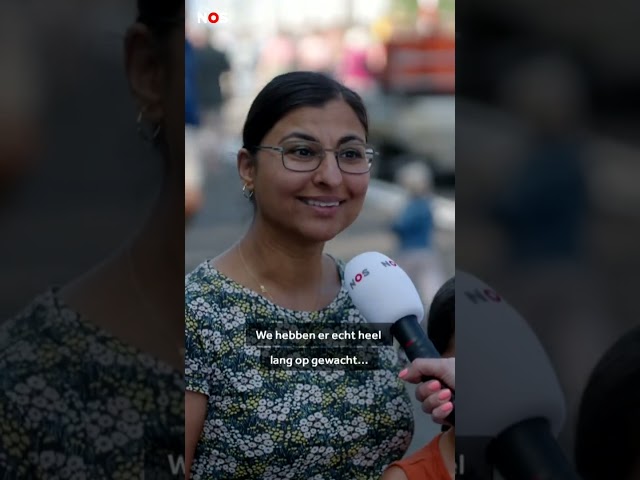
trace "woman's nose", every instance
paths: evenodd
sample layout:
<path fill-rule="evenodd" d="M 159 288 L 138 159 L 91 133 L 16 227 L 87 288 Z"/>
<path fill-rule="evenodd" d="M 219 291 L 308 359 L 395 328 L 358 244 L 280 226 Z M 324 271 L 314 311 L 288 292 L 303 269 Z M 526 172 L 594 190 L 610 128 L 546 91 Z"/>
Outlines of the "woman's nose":
<path fill-rule="evenodd" d="M 324 155 L 325 155 L 318 169 L 316 170 L 315 181 L 326 184 L 330 186 L 336 186 L 343 182 L 343 174 L 339 167 L 337 157 L 335 153 L 331 151 L 325 151 Z"/>

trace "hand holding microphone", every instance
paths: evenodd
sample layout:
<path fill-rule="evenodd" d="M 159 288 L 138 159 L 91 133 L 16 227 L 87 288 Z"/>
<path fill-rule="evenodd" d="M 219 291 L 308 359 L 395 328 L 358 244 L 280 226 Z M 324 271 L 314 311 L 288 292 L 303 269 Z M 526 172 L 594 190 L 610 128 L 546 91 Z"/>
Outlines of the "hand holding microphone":
<path fill-rule="evenodd" d="M 346 265 L 344 273 L 344 286 L 355 305 L 367 321 L 382 326 L 397 340 L 411 362 L 417 359 L 439 359 L 440 355 L 428 338 L 420 323 L 424 316 L 424 308 L 419 294 L 408 276 L 393 260 L 378 252 L 368 252 L 356 256 Z M 456 394 L 443 377 L 438 378 L 428 369 L 416 376 L 422 377 L 418 381 L 427 382 L 431 380 L 439 380 L 443 387 L 450 390 L 452 397 Z M 453 408 L 446 417 L 447 424 L 455 425 L 455 416 Z M 454 398 L 448 400 L 454 403 Z"/>
<path fill-rule="evenodd" d="M 431 415 L 434 422 L 440 424 L 448 423 L 447 417 L 450 415 L 454 407 L 453 402 L 453 392 L 438 380 L 431 380 L 417 387 L 416 392 L 416 397 L 422 404 L 422 408 L 426 413 Z M 422 382 L 424 377 L 434 377 L 442 380 L 443 383 L 455 389 L 455 358 L 427 359 L 415 359 L 408 368 L 400 372 L 399 376 L 405 381 L 416 384 Z"/>

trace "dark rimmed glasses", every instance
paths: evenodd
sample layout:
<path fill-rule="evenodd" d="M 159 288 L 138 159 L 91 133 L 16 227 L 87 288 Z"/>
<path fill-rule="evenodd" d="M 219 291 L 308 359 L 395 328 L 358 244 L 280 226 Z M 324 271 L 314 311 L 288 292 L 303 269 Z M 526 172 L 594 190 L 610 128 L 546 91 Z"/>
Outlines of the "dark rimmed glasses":
<path fill-rule="evenodd" d="M 377 153 L 371 145 L 358 142 L 347 142 L 334 149 L 326 149 L 320 143 L 306 140 L 291 140 L 283 142 L 280 146 L 258 145 L 253 148 L 276 151 L 281 154 L 283 166 L 288 170 L 296 172 L 310 172 L 319 168 L 327 152 L 333 152 L 340 170 L 345 173 L 352 174 L 364 174 L 370 171 L 373 160 Z"/>

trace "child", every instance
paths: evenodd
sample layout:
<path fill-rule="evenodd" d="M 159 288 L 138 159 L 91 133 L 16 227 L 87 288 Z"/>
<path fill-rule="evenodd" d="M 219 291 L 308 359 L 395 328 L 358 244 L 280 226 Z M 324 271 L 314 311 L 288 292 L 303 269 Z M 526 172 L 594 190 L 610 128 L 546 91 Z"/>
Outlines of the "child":
<path fill-rule="evenodd" d="M 444 281 L 439 259 L 433 244 L 433 239 L 435 227 L 432 206 L 432 178 L 430 170 L 424 163 L 414 162 L 405 166 L 399 171 L 397 179 L 399 184 L 409 193 L 409 201 L 391 226 L 391 230 L 397 236 L 399 250 L 396 257 L 397 262 L 408 274 L 417 288 L 425 304 L 430 303 L 438 286 Z"/>
<path fill-rule="evenodd" d="M 443 427 L 444 431 L 423 448 L 408 457 L 391 464 L 384 473 L 381 480 L 450 480 L 454 478 L 455 472 L 455 427 Z M 455 276 L 446 282 L 437 292 L 430 307 L 427 330 L 428 336 L 442 357 L 455 357 Z"/>

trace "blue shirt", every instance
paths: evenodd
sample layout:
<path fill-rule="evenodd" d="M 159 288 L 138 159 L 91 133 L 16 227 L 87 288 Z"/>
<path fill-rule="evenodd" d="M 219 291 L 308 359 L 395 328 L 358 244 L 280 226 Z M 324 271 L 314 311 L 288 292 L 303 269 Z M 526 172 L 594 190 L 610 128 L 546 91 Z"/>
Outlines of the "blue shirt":
<path fill-rule="evenodd" d="M 392 226 L 393 232 L 398 236 L 401 250 L 431 248 L 432 244 L 432 237 L 434 226 L 433 216 L 431 208 L 431 203 L 428 199 L 420 197 L 415 197 L 410 200 L 398 218 Z"/>
<path fill-rule="evenodd" d="M 192 45 L 185 39 L 185 124 L 190 125 L 200 125 L 199 110 L 197 102 L 197 97 L 195 73 L 195 59 Z"/>

